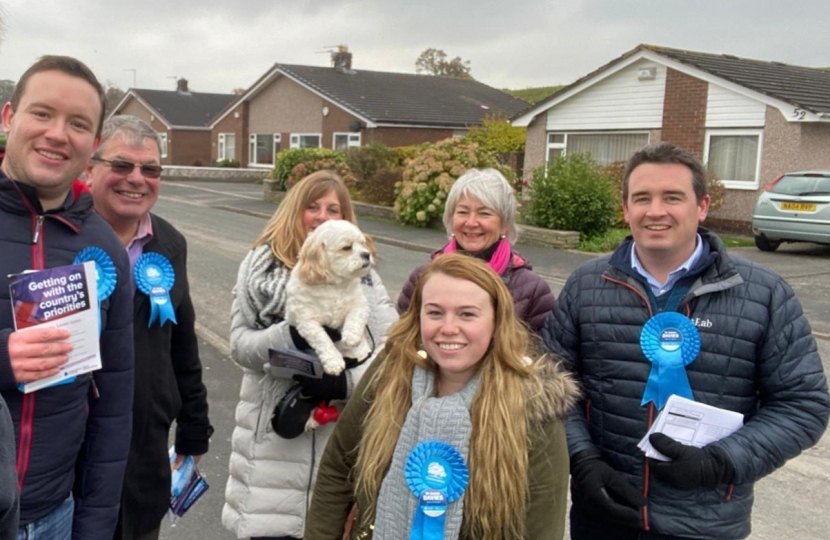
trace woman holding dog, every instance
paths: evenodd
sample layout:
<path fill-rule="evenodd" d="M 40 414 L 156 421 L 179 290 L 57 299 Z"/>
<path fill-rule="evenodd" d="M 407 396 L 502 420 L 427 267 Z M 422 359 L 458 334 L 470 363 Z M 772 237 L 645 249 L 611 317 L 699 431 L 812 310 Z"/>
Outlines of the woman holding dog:
<path fill-rule="evenodd" d="M 518 228 L 516 224 L 516 201 L 511 186 L 500 172 L 494 169 L 470 169 L 459 177 L 453 185 L 446 199 L 443 222 L 449 236 L 448 244 L 431 255 L 433 259 L 445 253 L 461 252 L 482 260 L 501 276 L 513 297 L 517 314 L 533 331 L 539 332 L 547 315 L 554 308 L 554 298 L 548 284 L 539 276 L 533 272 L 530 263 L 512 248 L 518 237 Z M 426 264 L 415 269 L 403 287 L 397 302 L 398 311 L 402 313 L 407 310 L 416 282 L 425 269 Z"/>
<path fill-rule="evenodd" d="M 346 185 L 338 176 L 328 171 L 320 171 L 306 177 L 290 190 L 241 264 L 234 293 L 230 342 L 232 357 L 243 369 L 240 399 L 236 409 L 229 474 L 222 517 L 223 525 L 240 537 L 289 539 L 302 537 L 308 506 L 317 466 L 334 424 L 327 424 L 290 440 L 276 435 L 271 422 L 274 410 L 287 389 L 295 384 L 295 380 L 272 376 L 269 371 L 269 349 L 299 346 L 295 342 L 299 335 L 283 321 L 288 278 L 307 235 L 325 221 L 339 219 L 356 222 Z M 375 270 L 362 280 L 362 288 L 371 309 L 368 329 L 375 342 L 375 351 L 380 350 L 389 326 L 397 319 L 397 312 Z M 296 378 L 303 386 L 303 393 L 321 400 L 342 400 L 348 397 L 370 363 L 367 359 L 360 365 L 344 371 L 338 376 L 325 375 L 322 380 L 303 377 Z"/>
<path fill-rule="evenodd" d="M 336 426 L 323 457 L 305 531 L 304 540 L 340 538 L 351 500 L 356 499 L 357 515 L 351 538 L 386 540 L 412 537 L 485 540 L 562 538 L 565 527 L 569 465 L 563 417 L 578 395 L 575 383 L 552 359 L 534 353 L 530 334 L 518 320 L 507 286 L 485 263 L 464 255 L 450 254 L 435 258 L 424 270 L 413 291 L 412 304 L 392 328 L 382 358 L 372 364 Z"/>

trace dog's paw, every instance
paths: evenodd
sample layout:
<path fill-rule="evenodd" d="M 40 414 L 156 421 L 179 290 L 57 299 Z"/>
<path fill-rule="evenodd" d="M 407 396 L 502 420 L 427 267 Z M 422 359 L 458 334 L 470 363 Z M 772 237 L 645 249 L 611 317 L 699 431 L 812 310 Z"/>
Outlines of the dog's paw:
<path fill-rule="evenodd" d="M 345 362 L 342 356 L 338 354 L 337 356 L 333 355 L 322 358 L 321 356 L 321 362 L 323 366 L 324 372 L 330 375 L 340 375 L 345 369 Z"/>
<path fill-rule="evenodd" d="M 372 350 L 367 341 L 363 340 L 350 350 L 346 354 L 344 351 L 344 356 L 351 358 L 354 358 L 358 360 L 362 360 L 369 356 Z"/>
<path fill-rule="evenodd" d="M 341 339 L 341 344 L 344 349 L 353 349 L 363 341 L 363 332 L 343 332 Z"/>

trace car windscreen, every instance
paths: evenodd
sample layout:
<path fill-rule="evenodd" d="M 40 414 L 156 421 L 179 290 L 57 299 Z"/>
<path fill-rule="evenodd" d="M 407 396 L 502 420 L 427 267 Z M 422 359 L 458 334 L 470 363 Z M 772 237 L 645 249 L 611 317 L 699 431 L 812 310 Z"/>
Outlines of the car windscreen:
<path fill-rule="evenodd" d="M 771 192 L 776 194 L 797 195 L 801 196 L 814 195 L 826 195 L 830 194 L 830 177 L 826 176 L 811 175 L 801 176 L 793 176 L 787 175 L 772 186 Z"/>

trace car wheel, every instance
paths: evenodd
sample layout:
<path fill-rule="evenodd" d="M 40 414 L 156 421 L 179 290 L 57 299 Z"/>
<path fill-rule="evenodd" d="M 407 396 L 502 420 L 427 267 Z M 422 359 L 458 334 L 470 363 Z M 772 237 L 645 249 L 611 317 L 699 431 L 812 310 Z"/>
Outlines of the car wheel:
<path fill-rule="evenodd" d="M 756 235 L 754 238 L 755 244 L 758 249 L 765 252 L 772 252 L 778 249 L 782 241 L 774 241 L 770 240 L 766 237 L 761 235 Z"/>

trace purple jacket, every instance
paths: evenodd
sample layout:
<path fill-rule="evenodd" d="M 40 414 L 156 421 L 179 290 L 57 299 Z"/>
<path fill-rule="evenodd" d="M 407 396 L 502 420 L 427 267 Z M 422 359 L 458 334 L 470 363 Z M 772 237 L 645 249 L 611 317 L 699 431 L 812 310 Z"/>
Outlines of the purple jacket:
<path fill-rule="evenodd" d="M 554 308 L 555 299 L 547 283 L 539 276 L 533 272 L 530 263 L 519 254 L 513 251 L 510 263 L 502 275 L 504 281 L 514 300 L 516 314 L 535 332 L 539 333 L 547 316 Z M 423 273 L 428 263 L 424 263 L 411 273 L 408 280 L 403 286 L 397 302 L 398 313 L 403 313 L 408 307 L 418 279 Z M 431 255 L 432 259 L 442 254 L 444 250 L 437 250 Z"/>

